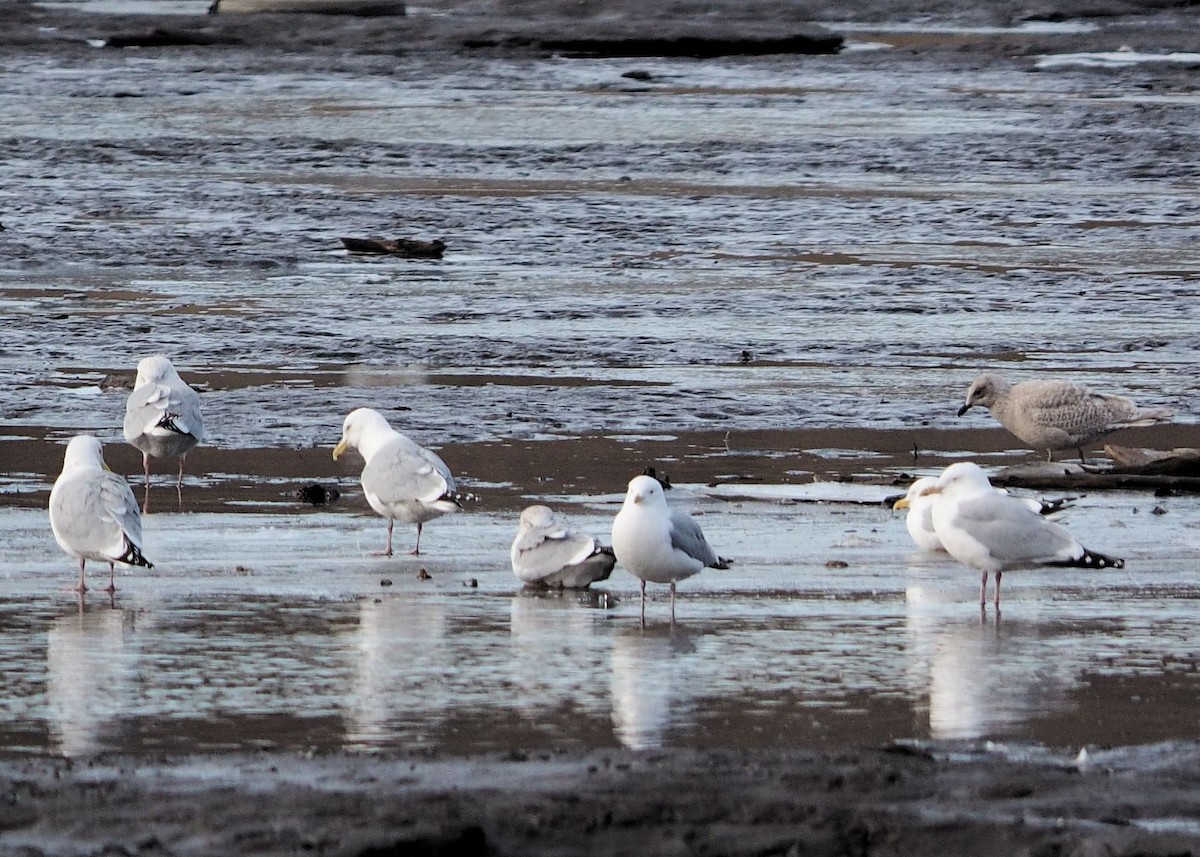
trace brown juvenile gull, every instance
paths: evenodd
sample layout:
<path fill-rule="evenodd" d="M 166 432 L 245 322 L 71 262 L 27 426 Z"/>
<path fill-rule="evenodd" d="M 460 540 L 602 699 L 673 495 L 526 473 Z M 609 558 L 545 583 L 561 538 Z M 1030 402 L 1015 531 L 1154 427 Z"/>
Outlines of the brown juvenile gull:
<path fill-rule="evenodd" d="M 1001 576 L 1005 570 L 1049 566 L 1067 566 L 1093 568 L 1123 568 L 1125 561 L 1088 550 L 1062 526 L 1046 519 L 1017 498 L 995 491 L 983 470 L 973 462 L 960 462 L 947 467 L 934 486 L 925 490 L 924 495 L 933 495 L 932 516 L 934 531 L 947 552 L 957 560 L 982 572 L 980 600 L 981 607 L 985 604 L 988 573 L 995 575 L 995 606 L 999 610 Z"/>
<path fill-rule="evenodd" d="M 101 444 L 94 436 L 78 435 L 69 441 L 64 457 L 63 470 L 53 486 L 49 500 L 49 516 L 54 537 L 64 551 L 80 560 L 80 575 L 77 590 L 85 593 L 85 566 L 88 559 L 109 563 L 110 568 L 109 592 L 114 591 L 115 563 L 153 568 L 153 564 L 142 555 L 142 524 L 136 499 L 127 482 L 120 476 L 111 472 L 104 463 Z"/>
<path fill-rule="evenodd" d="M 129 443 L 142 452 L 145 478 L 144 511 L 148 509 L 151 458 L 178 458 L 177 496 L 182 505 L 181 489 L 186 454 L 204 439 L 205 431 L 197 393 L 180 377 L 169 359 L 162 355 L 154 355 L 139 361 L 134 389 L 127 401 L 123 435 Z"/>
<path fill-rule="evenodd" d="M 651 476 L 639 475 L 630 481 L 624 502 L 614 521 L 612 531 L 613 546 L 617 560 L 641 581 L 641 612 L 644 620 L 646 582 L 669 583 L 671 594 L 671 613 L 673 621 L 676 583 L 698 573 L 705 567 L 724 569 L 729 567 L 729 560 L 719 557 L 708 543 L 698 523 L 686 512 L 669 509 L 661 482 Z"/>
<path fill-rule="evenodd" d="M 558 522 L 552 510 L 545 505 L 532 505 L 523 510 L 520 516 L 519 528 L 510 550 L 511 563 L 515 576 L 530 587 L 581 589 L 609 577 L 616 561 L 613 549 L 601 545 L 591 536 Z"/>
<path fill-rule="evenodd" d="M 1049 462 L 1054 450 L 1075 449 L 1084 461 L 1083 447 L 1118 429 L 1152 424 L 1170 419 L 1173 414 L 1166 408 L 1141 408 L 1129 399 L 1121 396 L 1094 392 L 1087 387 L 1060 380 L 1033 380 L 1011 385 L 998 375 L 987 373 L 976 378 L 969 387 L 964 405 L 957 411 L 960 417 L 976 404 L 986 407 L 1002 426 L 1037 452 L 1045 449 Z"/>
<path fill-rule="evenodd" d="M 356 449 L 365 461 L 361 482 L 366 498 L 373 509 L 388 520 L 387 548 L 382 555 L 393 556 L 392 537 L 394 520 L 417 524 L 417 543 L 411 554 L 418 555 L 423 523 L 461 508 L 454 479 L 448 467 L 438 456 L 392 428 L 378 411 L 368 408 L 358 408 L 346 416 L 343 426 L 343 435 L 333 451 L 335 461 L 350 448 Z"/>

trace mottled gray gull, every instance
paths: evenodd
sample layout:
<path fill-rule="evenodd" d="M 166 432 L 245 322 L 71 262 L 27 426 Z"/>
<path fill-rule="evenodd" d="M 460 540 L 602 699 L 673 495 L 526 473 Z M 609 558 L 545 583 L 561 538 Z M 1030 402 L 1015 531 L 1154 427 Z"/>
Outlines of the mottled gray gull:
<path fill-rule="evenodd" d="M 1126 397 L 1094 392 L 1087 387 L 1060 380 L 1033 380 L 1011 385 L 998 375 L 987 373 L 976 378 L 969 387 L 964 405 L 957 411 L 960 417 L 975 405 L 984 406 L 1011 433 L 1035 450 L 1045 450 L 1050 461 L 1054 450 L 1076 449 L 1083 461 L 1083 447 L 1105 435 L 1121 428 L 1147 425 L 1171 419 L 1171 412 L 1164 408 L 1142 408 Z"/>

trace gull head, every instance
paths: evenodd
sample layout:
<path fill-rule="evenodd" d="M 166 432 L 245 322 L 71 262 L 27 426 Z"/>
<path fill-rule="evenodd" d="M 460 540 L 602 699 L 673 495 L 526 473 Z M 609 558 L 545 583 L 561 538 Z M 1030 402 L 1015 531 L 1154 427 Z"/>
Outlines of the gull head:
<path fill-rule="evenodd" d="M 135 386 L 140 387 L 149 383 L 157 383 L 179 376 L 171 362 L 165 355 L 158 354 L 143 358 L 138 364 Z"/>
<path fill-rule="evenodd" d="M 333 450 L 333 459 L 338 460 L 349 448 L 360 449 L 364 438 L 371 434 L 377 433 L 381 429 L 386 430 L 390 428 L 385 418 L 376 410 L 369 408 L 359 408 L 350 412 L 344 419 L 342 437 Z"/>
<path fill-rule="evenodd" d="M 949 466 L 940 476 L 934 486 L 923 491 L 923 495 L 936 494 L 966 496 L 991 492 L 992 487 L 984 470 L 972 462 L 959 462 Z"/>
<path fill-rule="evenodd" d="M 543 505 L 532 505 L 522 511 L 520 517 L 520 528 L 529 530 L 553 527 L 555 520 L 554 512 L 548 507 Z"/>
<path fill-rule="evenodd" d="M 63 471 L 78 467 L 83 467 L 95 469 L 105 469 L 102 451 L 102 446 L 99 440 L 91 435 L 77 435 L 70 440 L 66 448 L 64 459 Z"/>
<path fill-rule="evenodd" d="M 649 507 L 666 505 L 665 497 L 661 483 L 655 478 L 645 475 L 640 475 L 633 478 L 629 483 L 625 501 L 625 506 L 642 505 Z"/>
<path fill-rule="evenodd" d="M 914 501 L 919 497 L 931 493 L 930 489 L 934 489 L 937 483 L 937 478 L 933 477 L 921 477 L 913 482 L 910 486 L 905 496 L 895 502 L 892 506 L 893 510 L 902 510 L 909 509 Z"/>
<path fill-rule="evenodd" d="M 967 392 L 964 405 L 958 410 L 958 416 L 962 416 L 972 407 L 978 405 L 989 409 L 1000 396 L 1007 392 L 1010 388 L 1009 384 L 997 375 L 988 372 L 977 377 L 971 384 Z"/>

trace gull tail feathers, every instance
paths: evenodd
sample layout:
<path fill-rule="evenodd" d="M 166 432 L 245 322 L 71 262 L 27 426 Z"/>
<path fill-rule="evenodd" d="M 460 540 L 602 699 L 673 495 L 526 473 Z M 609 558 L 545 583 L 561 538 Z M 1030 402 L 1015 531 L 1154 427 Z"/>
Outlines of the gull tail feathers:
<path fill-rule="evenodd" d="M 145 557 L 139 547 L 127 539 L 125 543 L 125 551 L 121 556 L 117 558 L 117 561 L 133 566 L 140 566 L 152 569 L 155 565 Z"/>
<path fill-rule="evenodd" d="M 1125 568 L 1125 559 L 1112 557 L 1091 551 L 1085 548 L 1078 558 L 1051 563 L 1051 565 L 1061 567 L 1102 568 Z"/>
<path fill-rule="evenodd" d="M 1133 427 L 1147 426 L 1170 421 L 1174 418 L 1174 413 L 1170 409 L 1161 407 L 1152 407 L 1148 408 L 1138 408 L 1131 419 L 1123 423 L 1124 426 Z"/>
<path fill-rule="evenodd" d="M 719 570 L 726 570 L 734 565 L 734 559 L 717 556 L 717 561 L 709 566 L 708 567 Z"/>
<path fill-rule="evenodd" d="M 177 423 L 179 415 L 168 412 L 165 412 L 157 422 L 155 426 L 182 435 L 191 433 Z"/>

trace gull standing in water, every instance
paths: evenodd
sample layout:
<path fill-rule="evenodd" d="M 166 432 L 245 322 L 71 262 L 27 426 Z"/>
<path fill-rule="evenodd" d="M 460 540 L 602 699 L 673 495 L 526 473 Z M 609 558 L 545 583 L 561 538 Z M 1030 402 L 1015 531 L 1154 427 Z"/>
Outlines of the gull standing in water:
<path fill-rule="evenodd" d="M 908 533 L 919 549 L 929 552 L 942 552 L 946 550 L 936 532 L 933 523 L 932 510 L 936 495 L 927 492 L 937 484 L 937 477 L 925 476 L 914 481 L 904 496 L 890 499 L 893 510 L 907 510 L 905 522 Z M 1014 498 L 1039 515 L 1052 516 L 1070 507 L 1073 497 L 1054 500 L 1040 500 L 1032 498 Z M 1004 488 L 995 488 L 996 493 L 1008 496 Z"/>
<path fill-rule="evenodd" d="M 182 482 L 186 454 L 204 439 L 205 431 L 197 393 L 183 381 L 168 358 L 162 355 L 154 355 L 140 360 L 134 389 L 127 401 L 123 435 L 129 443 L 142 452 L 145 478 L 145 491 L 143 511 L 148 511 L 151 458 L 178 458 L 177 496 L 182 507 Z"/>
<path fill-rule="evenodd" d="M 641 616 L 644 623 L 646 582 L 669 583 L 671 594 L 671 616 L 674 621 L 676 583 L 696 574 L 706 567 L 724 569 L 729 567 L 730 561 L 718 556 L 708 543 L 698 523 L 685 512 L 668 508 L 661 482 L 651 476 L 640 475 L 630 481 L 624 502 L 614 521 L 612 532 L 613 548 L 618 562 L 641 580 Z"/>
<path fill-rule="evenodd" d="M 523 510 L 520 516 L 519 528 L 510 550 L 511 563 L 515 576 L 528 586 L 550 588 L 583 589 L 594 583 L 608 578 L 616 562 L 613 550 L 598 543 L 590 535 L 558 523 L 552 510 L 544 505 L 532 505 Z"/>
<path fill-rule="evenodd" d="M 333 450 L 333 459 L 337 460 L 350 448 L 356 449 L 365 461 L 361 482 L 367 501 L 375 511 L 386 518 L 388 523 L 387 546 L 383 556 L 393 556 L 392 537 L 394 520 L 417 524 L 417 543 L 411 554 L 418 555 L 423 523 L 462 508 L 450 470 L 440 457 L 393 429 L 378 411 L 368 408 L 359 408 L 349 413 L 344 421 L 342 438 Z"/>
<path fill-rule="evenodd" d="M 1034 450 L 1045 450 L 1049 462 L 1054 450 L 1075 449 L 1083 462 L 1083 447 L 1120 428 L 1149 425 L 1171 419 L 1172 413 L 1166 408 L 1142 408 L 1129 399 L 1121 396 L 1094 392 L 1087 387 L 1060 380 L 1031 380 L 1012 385 L 996 374 L 982 374 L 974 380 L 967 391 L 965 402 L 958 412 L 960 417 L 975 405 L 986 407 L 1002 426 Z"/>
<path fill-rule="evenodd" d="M 934 529 L 946 551 L 957 560 L 982 572 L 980 602 L 984 607 L 988 574 L 995 575 L 995 607 L 999 610 L 1001 578 L 1003 571 L 1041 566 L 1061 566 L 1095 568 L 1124 568 L 1124 561 L 1088 550 L 1062 526 L 1046 519 L 1018 499 L 995 491 L 983 470 L 972 462 L 960 462 L 947 467 L 933 487 L 925 489 L 924 495 L 936 495 L 931 511 Z"/>
<path fill-rule="evenodd" d="M 153 564 L 142 555 L 142 524 L 136 499 L 128 483 L 120 476 L 111 472 L 104 463 L 101 444 L 94 436 L 78 435 L 69 442 L 64 457 L 63 470 L 53 486 L 49 500 L 49 517 L 55 539 L 63 550 L 80 561 L 80 574 L 77 591 L 86 592 L 85 569 L 87 560 L 107 562 L 110 567 L 109 592 L 115 591 L 114 576 L 116 563 L 153 568 Z"/>

